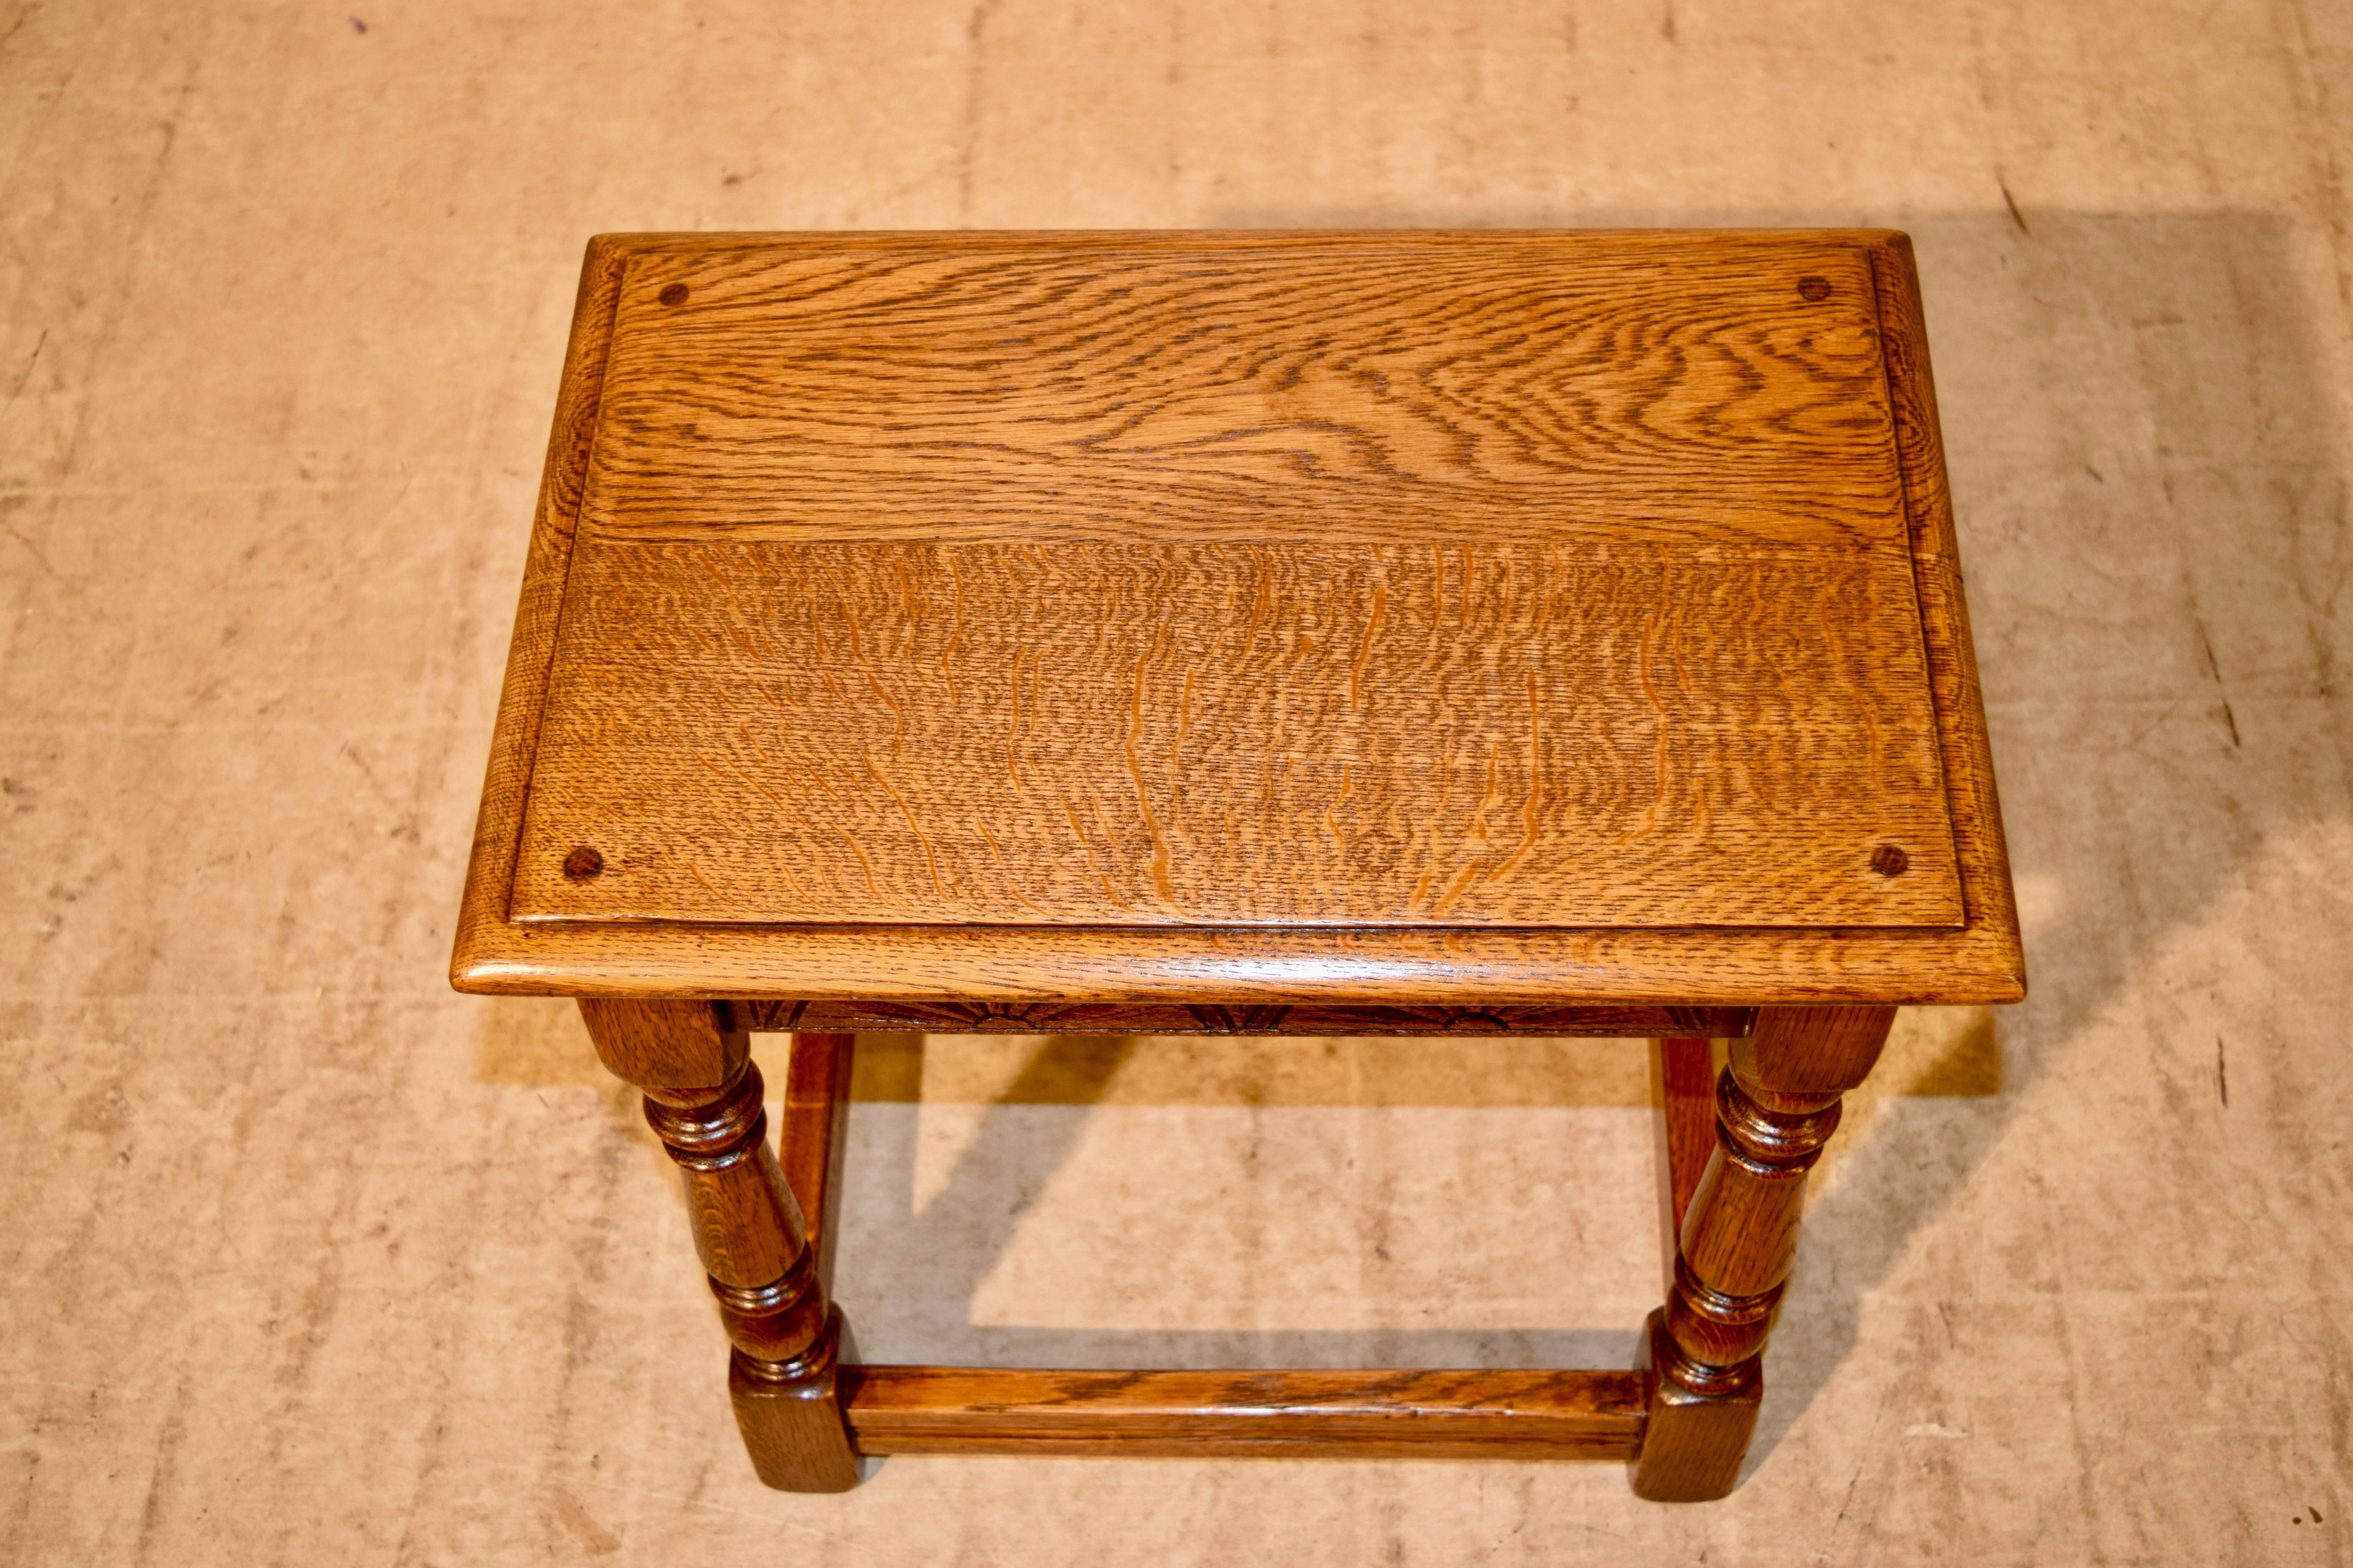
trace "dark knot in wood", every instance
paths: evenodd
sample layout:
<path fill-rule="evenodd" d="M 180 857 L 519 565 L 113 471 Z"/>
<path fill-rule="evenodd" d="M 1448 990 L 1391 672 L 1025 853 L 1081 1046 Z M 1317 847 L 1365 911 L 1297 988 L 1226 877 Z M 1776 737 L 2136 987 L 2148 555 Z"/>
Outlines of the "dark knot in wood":
<path fill-rule="evenodd" d="M 659 301 L 664 306 L 676 307 L 685 302 L 690 296 L 690 288 L 683 283 L 674 282 L 664 287 L 658 295 Z"/>
<path fill-rule="evenodd" d="M 1797 287 L 1802 298 L 1812 302 L 1820 302 L 1830 298 L 1834 289 L 1828 279 L 1820 276 L 1810 275 L 1800 278 Z"/>
<path fill-rule="evenodd" d="M 1883 877 L 1894 878 L 1904 874 L 1908 868 L 1909 862 L 1907 853 L 1896 845 L 1884 843 L 1876 847 L 1873 852 L 1869 863 L 1873 870 Z"/>
<path fill-rule="evenodd" d="M 600 874 L 604 865 L 600 853 L 593 847 L 586 845 L 574 848 L 566 857 L 563 864 L 564 874 L 569 879 L 576 880 L 593 878 Z"/>

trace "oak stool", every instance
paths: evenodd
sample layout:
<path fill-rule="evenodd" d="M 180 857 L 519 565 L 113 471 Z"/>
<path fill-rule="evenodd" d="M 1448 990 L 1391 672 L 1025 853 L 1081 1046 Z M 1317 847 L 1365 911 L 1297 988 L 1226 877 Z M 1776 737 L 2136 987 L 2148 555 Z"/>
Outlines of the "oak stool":
<path fill-rule="evenodd" d="M 1905 1003 L 2012 1003 L 2025 984 L 1908 239 L 1889 231 L 1780 232 L 1248 232 L 602 236 L 588 246 L 455 947 L 459 990 L 576 996 L 603 1062 L 645 1093 L 647 1116 L 683 1172 L 694 1238 L 730 1339 L 733 1404 L 759 1476 L 787 1490 L 848 1489 L 863 1453 L 1002 1453 L 1560 1458 L 1628 1459 L 1644 1498 L 1715 1499 L 1734 1484 L 1758 1411 L 1760 1357 L 1790 1268 L 1806 1174 Z M 1634 1370 L 1098 1372 L 849 1364 L 817 1260 L 855 1030 L 1366 1035 L 1649 1036 L 1661 1040 L 1677 1248 L 1672 1286 Z M 791 1032 L 779 1152 L 769 1144 L 748 1031 Z M 1729 1039 L 1729 1068 L 1711 1085 L 1709 1038 Z"/>

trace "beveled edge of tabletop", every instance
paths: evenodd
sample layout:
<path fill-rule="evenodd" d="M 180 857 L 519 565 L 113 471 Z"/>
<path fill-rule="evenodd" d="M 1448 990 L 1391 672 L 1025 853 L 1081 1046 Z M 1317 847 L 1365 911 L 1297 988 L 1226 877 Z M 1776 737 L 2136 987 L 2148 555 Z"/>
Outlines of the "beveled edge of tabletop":
<path fill-rule="evenodd" d="M 2004 1004 L 2026 994 L 2023 957 L 1960 575 L 1915 266 L 1908 237 L 1893 229 L 1709 231 L 1434 230 L 915 232 L 596 236 L 587 246 L 454 946 L 451 984 L 478 994 L 805 999 L 1391 1002 L 1466 1003 L 1607 1001 L 1734 1005 L 1821 1003 Z M 792 244 L 983 246 L 1040 241 L 1092 247 L 1563 238 L 1574 235 L 1701 244 L 1736 239 L 1853 243 L 1870 258 L 1904 484 L 1909 537 L 1966 916 L 1961 930 L 899 926 L 512 921 L 507 917 L 533 758 L 617 304 L 631 259 L 642 254 Z"/>

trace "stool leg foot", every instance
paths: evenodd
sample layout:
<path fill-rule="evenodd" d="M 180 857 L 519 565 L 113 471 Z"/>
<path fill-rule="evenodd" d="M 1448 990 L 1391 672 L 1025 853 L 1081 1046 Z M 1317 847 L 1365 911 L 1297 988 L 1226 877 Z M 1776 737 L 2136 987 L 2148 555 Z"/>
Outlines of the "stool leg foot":
<path fill-rule="evenodd" d="M 723 1004 L 582 1000 L 583 1016 L 607 1067 L 644 1090 L 647 1119 L 681 1172 L 695 1242 L 733 1348 L 729 1383 L 737 1419 L 756 1470 L 766 1485 L 791 1491 L 840 1491 L 857 1483 L 858 1460 L 840 1406 L 835 1372 L 843 1323 L 825 1297 L 803 1215 L 766 1136 L 761 1078 L 749 1058 L 748 1039 Z"/>
<path fill-rule="evenodd" d="M 832 1309 L 820 1342 L 800 1364 L 764 1363 L 735 1350 L 730 1360 L 729 1389 L 740 1431 L 759 1479 L 772 1489 L 801 1492 L 840 1492 L 854 1487 L 860 1479 L 859 1458 L 849 1443 L 836 1376 L 841 1314 Z M 812 1364 L 821 1352 L 822 1365 Z"/>
<path fill-rule="evenodd" d="M 1842 1094 L 1862 1081 L 1880 1053 L 1895 1011 L 1889 1007 L 1762 1008 L 1752 1037 L 1736 1043 L 1716 1090 L 1716 1142 L 1680 1226 L 1674 1280 L 1665 1307 L 1648 1322 L 1646 1360 L 1654 1378 L 1644 1445 L 1632 1477 L 1637 1495 L 1658 1501 L 1707 1500 L 1729 1494 L 1746 1453 L 1761 1395 L 1761 1358 L 1794 1258 L 1806 1176 L 1838 1122 Z"/>
<path fill-rule="evenodd" d="M 1695 1370 L 1677 1353 L 1662 1310 L 1653 1311 L 1646 1324 L 1642 1362 L 1654 1376 L 1642 1448 L 1632 1480 L 1637 1496 L 1654 1501 L 1699 1501 L 1721 1499 L 1732 1491 L 1755 1427 L 1763 1386 L 1756 1361 L 1746 1363 L 1731 1381 L 1692 1376 Z"/>

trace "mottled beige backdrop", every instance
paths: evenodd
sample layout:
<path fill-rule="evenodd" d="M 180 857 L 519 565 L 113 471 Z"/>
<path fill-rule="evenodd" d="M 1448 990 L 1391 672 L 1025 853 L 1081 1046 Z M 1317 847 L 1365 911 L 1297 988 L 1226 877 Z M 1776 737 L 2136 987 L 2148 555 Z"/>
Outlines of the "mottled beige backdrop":
<path fill-rule="evenodd" d="M 0 1562 L 74 1564 L 1892 1563 L 2353 1563 L 2353 1147 L 2348 413 L 2353 413 L 2353 8 L 2316 0 L 1526 4 L 645 3 L 19 4 L 0 4 Z M 1745 1485 L 1721 1505 L 1643 1505 L 1613 1466 L 892 1459 L 835 1500 L 765 1492 L 739 1452 L 722 1384 L 723 1347 L 663 1157 L 562 1004 L 458 998 L 442 976 L 582 241 L 606 228 L 1719 223 L 1900 225 L 1917 245 L 2034 990 L 2021 1009 L 1915 1015 L 1826 1161 Z M 1635 1046 L 875 1039 L 861 1062 L 837 1283 L 866 1356 L 1088 1363 L 1619 1363 L 1662 1285 L 1651 1084 Z"/>

